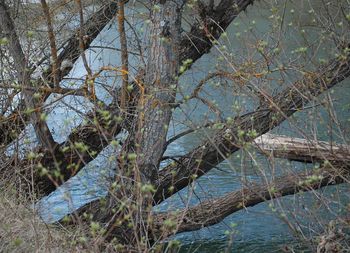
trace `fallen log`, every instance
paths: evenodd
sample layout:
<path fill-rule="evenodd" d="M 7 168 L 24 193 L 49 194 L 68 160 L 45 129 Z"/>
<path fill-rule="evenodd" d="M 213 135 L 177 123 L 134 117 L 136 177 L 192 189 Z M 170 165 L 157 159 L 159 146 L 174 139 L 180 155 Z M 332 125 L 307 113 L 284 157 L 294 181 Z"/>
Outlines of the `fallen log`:
<path fill-rule="evenodd" d="M 254 140 L 254 144 L 260 152 L 266 155 L 281 158 L 285 158 L 291 160 L 309 163 L 327 161 L 334 163 L 350 164 L 350 146 L 330 142 L 310 140 L 306 139 L 291 137 L 280 135 L 268 134 L 264 134 Z"/>

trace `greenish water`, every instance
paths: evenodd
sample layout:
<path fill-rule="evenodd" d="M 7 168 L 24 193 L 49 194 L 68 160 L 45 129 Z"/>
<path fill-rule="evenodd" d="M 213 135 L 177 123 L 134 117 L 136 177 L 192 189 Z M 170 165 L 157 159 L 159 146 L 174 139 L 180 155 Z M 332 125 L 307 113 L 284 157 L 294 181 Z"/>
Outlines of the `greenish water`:
<path fill-rule="evenodd" d="M 307 239 L 323 232 L 325 225 L 339 214 L 343 213 L 350 198 L 349 185 L 343 184 L 322 189 L 316 192 L 322 193 L 323 199 L 314 192 L 289 196 L 264 203 L 240 211 L 229 216 L 222 223 L 194 232 L 183 233 L 171 238 L 182 242 L 181 252 L 223 252 L 227 250 L 231 252 L 281 252 L 287 246 L 292 247 L 297 252 L 311 252 L 307 247 Z M 212 70 L 231 69 L 228 63 L 220 58 L 223 50 L 226 56 L 231 53 L 230 59 L 237 64 L 245 62 L 251 59 L 261 60 L 261 55 L 257 54 L 254 45 L 259 40 L 263 40 L 273 47 L 280 44 L 281 52 L 271 64 L 271 68 L 283 63 L 293 60 L 293 64 L 312 71 L 321 58 L 333 57 L 334 51 L 330 37 L 320 40 L 320 31 L 312 21 L 316 18 L 310 10 L 322 9 L 321 1 L 259 1 L 239 16 L 229 28 L 226 37 L 219 39 L 226 48 L 214 48 L 195 63 L 193 67 L 180 78 L 181 90 L 179 99 Z M 206 199 L 221 196 L 228 192 L 240 189 L 244 180 L 259 181 L 264 180 L 264 176 L 269 177 L 291 172 L 312 169 L 313 165 L 276 159 L 272 162 L 254 150 L 237 151 L 228 161 L 222 162 L 218 167 L 199 179 L 194 186 L 194 194 L 186 188 L 155 208 L 155 210 L 171 210 L 198 203 Z M 299 112 L 272 131 L 273 133 L 312 138 L 316 137 L 320 140 L 335 140 L 342 143 L 349 143 L 350 120 L 350 80 L 348 79 L 310 104 L 310 109 L 303 112 Z M 116 165 L 108 160 L 114 152 L 113 148 L 108 147 L 76 177 L 71 180 L 57 191 L 41 201 L 41 214 L 46 221 L 55 221 L 63 215 L 83 204 L 106 194 L 105 177 L 111 174 L 111 169 Z M 207 99 L 214 101 L 222 108 L 224 117 L 232 117 L 237 114 L 253 110 L 258 104 L 255 98 L 249 97 L 244 90 L 219 89 L 214 82 L 205 87 L 201 94 Z M 169 132 L 169 137 L 179 131 L 217 117 L 198 101 L 191 101 L 176 111 Z M 79 115 L 62 105 L 53 111 L 49 118 L 49 124 L 55 131 L 55 138 L 62 141 L 72 127 L 79 124 Z M 276 73 L 271 74 L 269 82 L 258 82 L 255 84 L 274 94 L 302 76 L 297 70 L 289 70 L 283 77 Z M 167 154 L 183 154 L 211 134 L 206 131 L 201 131 L 178 140 L 169 147 Z M 118 52 L 93 51 L 87 54 L 96 69 L 102 65 L 111 64 L 120 65 Z M 106 29 L 96 41 L 97 46 L 116 43 L 116 29 L 112 26 L 110 30 Z M 331 96 L 333 109 L 336 113 L 338 124 L 334 124 L 334 118 L 325 107 L 315 105 L 328 96 Z M 66 97 L 65 102 L 85 111 L 86 101 Z M 80 61 L 70 77 L 81 77 L 86 73 Z M 306 45 L 311 48 L 304 56 L 296 55 L 293 51 Z M 282 31 L 275 24 L 277 15 L 283 16 Z M 60 126 L 63 119 L 72 119 L 63 130 Z M 101 89 L 98 95 L 108 101 L 108 94 Z M 109 81 L 107 76 L 100 81 Z M 283 78 L 284 83 L 278 82 Z M 279 10 L 276 14 L 275 7 Z"/>

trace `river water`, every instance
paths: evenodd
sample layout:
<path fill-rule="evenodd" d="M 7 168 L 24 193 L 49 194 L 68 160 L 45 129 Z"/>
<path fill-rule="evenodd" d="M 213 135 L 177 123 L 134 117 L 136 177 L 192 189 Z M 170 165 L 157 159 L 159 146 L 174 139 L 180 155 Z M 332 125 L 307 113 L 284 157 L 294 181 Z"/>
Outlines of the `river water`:
<path fill-rule="evenodd" d="M 182 241 L 181 252 L 222 252 L 229 246 L 232 252 L 280 252 L 284 245 L 296 246 L 301 234 L 307 237 L 318 234 L 327 223 L 338 214 L 344 212 L 350 196 L 348 184 L 319 190 L 326 198 L 318 198 L 317 192 L 300 194 L 263 203 L 230 215 L 221 223 L 199 231 L 179 234 L 172 238 Z M 266 41 L 270 45 L 279 42 L 282 53 L 276 57 L 276 62 L 286 62 L 292 59 L 305 68 L 311 70 L 315 62 L 333 55 L 328 39 L 320 43 L 319 33 L 312 20 L 318 17 L 314 13 L 321 8 L 321 1 L 297 1 L 293 3 L 287 1 L 259 1 L 238 17 L 227 30 L 227 35 L 220 39 L 222 45 L 200 59 L 180 78 L 181 94 L 185 93 L 212 70 L 225 68 L 230 70 L 230 65 L 220 57 L 230 55 L 235 62 L 241 62 L 262 57 L 254 53 L 254 44 L 257 40 Z M 268 177 L 293 171 L 310 169 L 314 166 L 277 159 L 272 162 L 251 148 L 234 154 L 227 160 L 198 180 L 194 186 L 195 195 L 186 188 L 155 208 L 155 210 L 174 210 L 188 204 L 193 205 L 205 199 L 216 197 L 241 188 L 243 180 L 262 181 L 264 175 Z M 297 113 L 289 120 L 274 129 L 273 133 L 327 140 L 331 139 L 343 143 L 349 143 L 350 120 L 350 79 L 339 84 L 328 93 L 321 96 L 319 100 L 311 103 L 308 110 Z M 42 199 L 38 205 L 40 214 L 46 222 L 52 222 L 87 202 L 105 195 L 107 190 L 106 179 L 113 175 L 115 147 L 107 147 L 95 160 L 90 163 L 77 175 L 49 196 Z M 78 112 L 88 111 L 89 105 L 83 98 L 65 97 L 50 113 L 48 123 L 54 134 L 56 141 L 63 142 L 72 128 L 82 122 Z M 236 114 L 252 110 L 259 103 L 242 92 L 232 92 L 229 88 L 219 89 L 214 82 L 203 90 L 203 96 L 217 103 L 223 111 L 223 117 L 232 117 Z M 88 60 L 95 71 L 102 65 L 120 65 L 120 54 L 114 50 L 101 50 L 95 46 L 119 47 L 115 24 L 110 24 L 93 43 L 95 47 L 87 53 Z M 207 107 L 195 100 L 175 111 L 168 137 L 181 130 L 215 118 L 215 114 L 209 112 Z M 199 131 L 178 140 L 170 145 L 167 154 L 183 154 L 209 135 L 208 131 Z M 278 74 L 271 74 L 271 82 L 257 84 L 274 93 L 303 75 L 293 69 L 285 75 L 283 84 L 278 83 Z M 80 85 L 76 78 L 81 78 L 87 73 L 79 60 L 66 81 L 66 85 Z M 128 8 L 128 14 L 140 32 L 146 28 L 147 24 L 137 22 L 138 18 L 142 16 L 143 7 L 137 6 Z M 327 96 L 331 97 L 339 124 L 334 124 L 327 109 L 316 104 Z M 316 53 L 303 57 L 296 55 L 295 51 L 307 45 L 314 49 Z M 97 80 L 113 86 L 120 85 L 107 75 Z M 100 86 L 98 96 L 107 102 L 111 100 L 107 92 Z M 277 16 L 283 16 L 283 32 L 273 25 L 279 20 Z M 137 57 L 130 55 L 130 62 L 137 70 Z M 294 233 L 287 221 L 292 223 L 299 233 Z"/>

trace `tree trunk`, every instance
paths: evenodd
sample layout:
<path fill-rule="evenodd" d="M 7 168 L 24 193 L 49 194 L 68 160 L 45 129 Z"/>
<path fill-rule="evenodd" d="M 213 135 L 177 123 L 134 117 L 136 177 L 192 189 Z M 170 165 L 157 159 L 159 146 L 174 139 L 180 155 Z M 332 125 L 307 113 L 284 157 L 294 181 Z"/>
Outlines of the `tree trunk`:
<path fill-rule="evenodd" d="M 168 126 L 172 115 L 172 106 L 175 100 L 179 62 L 179 50 L 182 0 L 170 0 L 168 1 L 153 1 L 153 8 L 151 13 L 150 38 L 150 47 L 147 57 L 147 65 L 144 83 L 139 83 L 140 93 L 138 107 L 139 111 L 136 123 L 135 132 L 129 132 L 130 141 L 123 148 L 118 169 L 122 176 L 116 179 L 120 189 L 117 194 L 109 196 L 109 209 L 114 206 L 118 206 L 120 201 L 126 203 L 127 208 L 118 212 L 109 212 L 111 216 L 104 214 L 103 221 L 107 222 L 106 239 L 110 240 L 116 237 L 123 241 L 125 245 L 131 245 L 139 250 L 150 247 L 148 237 L 148 221 L 152 208 L 152 195 L 145 189 L 156 182 L 158 169 L 164 150 Z M 132 230 L 125 225 L 126 222 L 133 224 Z M 130 150 L 135 150 L 136 154 L 131 154 Z M 130 158 L 135 155 L 135 159 Z"/>
<path fill-rule="evenodd" d="M 136 136 L 136 142 L 137 166 L 140 170 L 142 183 L 155 183 L 157 177 L 157 173 L 161 158 L 163 154 L 166 141 L 167 132 L 172 113 L 172 106 L 175 100 L 177 85 L 177 80 L 179 65 L 179 48 L 181 21 L 181 0 L 172 1 L 154 1 L 153 4 L 159 6 L 159 10 L 155 8 L 151 15 L 150 40 L 150 48 L 148 54 L 148 60 L 144 86 L 142 87 L 139 105 L 140 110 Z"/>

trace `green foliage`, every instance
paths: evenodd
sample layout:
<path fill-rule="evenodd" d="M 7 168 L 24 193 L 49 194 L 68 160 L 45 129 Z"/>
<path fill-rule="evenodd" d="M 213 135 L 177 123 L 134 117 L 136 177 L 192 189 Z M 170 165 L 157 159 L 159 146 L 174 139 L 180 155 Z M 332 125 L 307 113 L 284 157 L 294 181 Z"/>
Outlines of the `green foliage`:
<path fill-rule="evenodd" d="M 4 37 L 0 39 L 0 46 L 3 46 L 8 44 L 9 42 L 8 38 L 6 37 Z"/>

